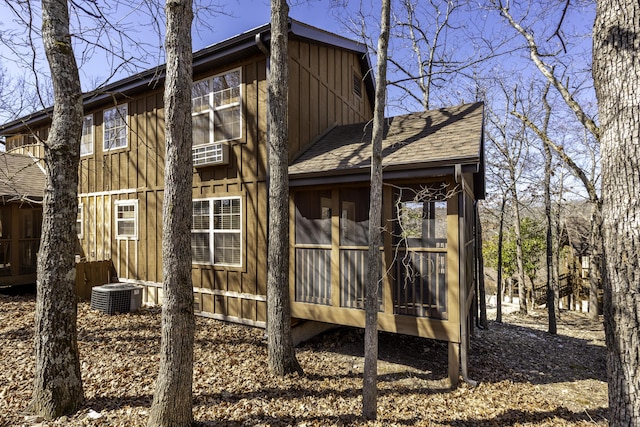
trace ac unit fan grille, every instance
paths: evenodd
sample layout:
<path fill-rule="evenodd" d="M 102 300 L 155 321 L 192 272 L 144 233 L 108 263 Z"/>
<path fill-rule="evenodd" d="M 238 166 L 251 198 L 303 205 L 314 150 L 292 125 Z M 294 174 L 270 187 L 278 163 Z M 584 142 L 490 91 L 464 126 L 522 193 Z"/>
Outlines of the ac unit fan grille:
<path fill-rule="evenodd" d="M 91 309 L 98 310 L 110 315 L 117 313 L 125 313 L 136 310 L 140 308 L 142 295 L 141 291 L 141 287 L 127 284 L 108 284 L 92 288 L 91 297 Z"/>

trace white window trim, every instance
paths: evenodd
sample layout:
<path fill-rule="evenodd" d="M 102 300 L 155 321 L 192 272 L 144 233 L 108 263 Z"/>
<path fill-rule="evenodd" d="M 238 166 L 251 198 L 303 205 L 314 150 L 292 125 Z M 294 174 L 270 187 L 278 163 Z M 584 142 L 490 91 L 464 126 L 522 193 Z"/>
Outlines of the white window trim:
<path fill-rule="evenodd" d="M 227 197 L 217 197 L 211 198 L 193 199 L 192 202 L 203 201 L 209 201 L 209 212 L 210 220 L 208 233 L 209 235 L 209 247 L 213 249 L 209 252 L 209 262 L 191 260 L 193 265 L 208 265 L 224 267 L 232 267 L 237 268 L 243 266 L 243 255 L 244 239 L 243 221 L 245 216 L 244 209 L 243 197 L 239 196 L 229 196 Z M 217 200 L 230 200 L 235 199 L 240 201 L 240 230 L 214 230 L 213 209 L 213 202 Z M 240 248 L 240 263 L 236 264 L 218 263 L 214 263 L 214 251 L 215 253 L 214 237 L 216 233 L 228 233 L 239 234 Z M 200 233 L 205 231 L 201 229 L 193 230 L 192 228 L 191 233 Z"/>
<path fill-rule="evenodd" d="M 77 215 L 76 224 L 79 224 L 79 232 L 77 235 L 79 240 L 84 238 L 84 214 L 83 205 L 80 201 L 78 204 L 78 210 Z"/>
<path fill-rule="evenodd" d="M 117 240 L 138 240 L 139 228 L 139 223 L 138 218 L 139 214 L 138 205 L 138 199 L 124 199 L 122 200 L 116 200 L 114 203 L 115 207 L 114 212 L 115 229 L 114 233 Z M 118 235 L 118 223 L 121 221 L 130 221 L 129 219 L 125 220 L 118 219 L 118 206 L 134 206 L 134 235 Z"/>
<path fill-rule="evenodd" d="M 103 110 L 103 121 L 102 125 L 103 133 L 103 141 L 102 143 L 104 152 L 114 151 L 128 148 L 129 142 L 129 112 L 128 103 L 122 103 L 124 104 L 119 104 L 113 107 L 107 108 Z M 106 121 L 104 118 L 104 112 L 115 109 L 119 109 L 124 106 L 126 107 L 125 122 L 125 145 L 116 147 L 105 147 L 106 139 L 106 132 L 107 130 L 106 125 Z"/>
<path fill-rule="evenodd" d="M 91 118 L 91 136 L 90 151 L 86 153 L 80 153 L 81 157 L 84 157 L 89 156 L 94 154 L 95 137 L 95 133 L 94 118 L 92 114 L 83 117 L 83 130 L 84 128 L 84 123 L 87 118 Z M 85 136 L 83 135 L 80 137 L 82 138 Z M 82 140 L 81 142 L 81 148 L 82 146 Z"/>
<path fill-rule="evenodd" d="M 206 111 L 192 112 L 193 117 L 208 113 L 210 125 L 209 132 L 209 142 L 201 144 L 193 144 L 194 147 L 223 143 L 231 141 L 240 140 L 243 138 L 243 125 L 244 121 L 243 112 L 243 82 L 242 67 L 238 67 L 224 72 L 213 75 L 193 83 L 195 84 L 207 81 L 208 86 L 209 109 Z M 213 79 L 236 71 L 239 73 L 239 100 L 238 102 L 218 107 L 214 107 L 213 102 Z M 238 106 L 239 107 L 240 113 L 240 132 L 237 138 L 215 140 L 215 112 Z"/>

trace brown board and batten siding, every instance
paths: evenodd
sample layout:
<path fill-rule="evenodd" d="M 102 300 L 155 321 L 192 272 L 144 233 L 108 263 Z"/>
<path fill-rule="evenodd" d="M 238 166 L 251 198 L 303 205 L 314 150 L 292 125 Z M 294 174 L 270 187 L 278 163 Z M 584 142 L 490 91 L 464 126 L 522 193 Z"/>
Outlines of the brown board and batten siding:
<path fill-rule="evenodd" d="M 242 75 L 243 125 L 243 137 L 230 143 L 230 165 L 199 168 L 194 176 L 194 198 L 240 196 L 242 201 L 243 262 L 241 267 L 226 267 L 194 264 L 193 275 L 196 303 L 202 314 L 227 320 L 263 326 L 266 320 L 266 300 L 267 196 L 266 105 L 266 58 L 261 55 L 240 64 L 230 64 L 224 69 L 212 70 L 211 75 L 240 67 Z M 351 70 L 359 66 L 358 55 L 340 48 L 316 44 L 306 41 L 292 41 L 290 64 L 290 114 L 289 118 L 290 150 L 292 156 L 335 123 L 349 123 L 349 120 L 362 121 L 370 117 L 371 107 L 364 94 L 357 100 L 351 87 L 335 76 L 344 66 Z M 320 72 L 309 65 L 323 63 L 326 57 L 337 58 L 341 60 L 331 60 L 332 71 Z M 325 100 L 330 100 L 332 107 L 328 107 Z"/>
<path fill-rule="evenodd" d="M 138 95 L 114 99 L 89 113 L 93 118 L 93 153 L 81 156 L 79 172 L 79 198 L 83 227 L 80 239 L 82 249 L 81 256 L 86 261 L 112 260 L 119 279 L 154 283 L 162 277 L 160 260 L 161 250 L 160 234 L 163 184 L 164 146 L 163 96 L 161 87 Z M 107 108 L 127 104 L 127 143 L 124 148 L 104 150 L 104 132 L 103 113 Z M 116 229 L 117 204 L 127 200 L 137 204 L 137 235 L 129 238 L 116 238 Z"/>
<path fill-rule="evenodd" d="M 362 87 L 354 88 L 355 84 L 361 85 L 363 72 L 358 54 L 343 49 L 303 40 L 292 40 L 289 45 L 290 62 L 289 103 L 289 124 L 290 158 L 292 158 L 308 144 L 334 126 L 368 121 L 373 115 L 370 101 Z"/>

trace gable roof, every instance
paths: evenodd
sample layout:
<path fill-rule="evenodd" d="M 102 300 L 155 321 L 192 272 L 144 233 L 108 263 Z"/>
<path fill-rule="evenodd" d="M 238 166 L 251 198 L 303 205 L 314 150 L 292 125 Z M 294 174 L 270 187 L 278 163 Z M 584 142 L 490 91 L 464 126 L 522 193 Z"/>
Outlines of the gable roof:
<path fill-rule="evenodd" d="M 461 165 L 463 172 L 473 172 L 477 198 L 484 198 L 484 144 L 483 135 L 484 107 L 481 102 L 404 115 L 386 119 L 382 148 L 384 179 L 391 179 L 434 176 L 453 173 L 456 165 Z M 371 142 L 371 122 L 335 127 L 290 163 L 289 174 L 292 186 L 342 182 L 368 181 L 370 172 Z"/>
<path fill-rule="evenodd" d="M 270 24 L 268 23 L 202 49 L 193 53 L 193 70 L 194 76 L 203 70 L 214 68 L 253 55 L 264 54 L 264 48 L 268 50 L 270 42 Z M 83 98 L 83 104 L 86 111 L 106 105 L 113 105 L 115 100 L 125 97 L 129 97 L 147 90 L 157 88 L 164 84 L 165 72 L 165 65 L 163 64 L 105 86 L 95 91 L 86 93 Z M 358 55 L 365 88 L 373 110 L 374 88 L 374 83 L 366 45 L 355 41 L 297 21 L 290 18 L 289 23 L 289 35 L 291 39 L 304 40 L 326 45 L 333 46 L 353 52 Z M 16 131 L 26 126 L 33 128 L 46 124 L 50 119 L 52 107 L 18 119 L 0 126 L 0 135 Z"/>
<path fill-rule="evenodd" d="M 32 201 L 39 201 L 43 199 L 45 186 L 45 174 L 38 162 L 38 160 L 29 156 L 7 153 L 0 153 L 0 200 L 5 203 L 7 202 L 28 199 Z"/>

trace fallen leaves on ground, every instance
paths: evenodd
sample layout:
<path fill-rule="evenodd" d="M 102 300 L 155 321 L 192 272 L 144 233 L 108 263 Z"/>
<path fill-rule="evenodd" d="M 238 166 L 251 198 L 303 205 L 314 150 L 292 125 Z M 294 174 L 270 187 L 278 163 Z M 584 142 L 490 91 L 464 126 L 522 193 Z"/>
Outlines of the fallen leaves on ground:
<path fill-rule="evenodd" d="M 537 316 L 505 315 L 503 324 L 491 322 L 488 330 L 476 330 L 472 341 L 468 375 L 479 383 L 475 388 L 463 382 L 455 391 L 447 387 L 447 343 L 413 337 L 380 333 L 378 421 L 366 421 L 361 416 L 361 405 L 363 332 L 357 329 L 339 328 L 314 338 L 296 349 L 306 376 L 275 377 L 269 374 L 266 362 L 267 353 L 264 330 L 197 317 L 193 394 L 195 419 L 200 426 L 549 426 L 606 426 L 607 396 L 604 337 L 601 322 L 592 322 L 582 313 L 563 312 L 557 336 L 546 333 L 546 317 L 540 311 Z M 78 309 L 78 333 L 85 401 L 76 414 L 53 421 L 43 421 L 22 412 L 30 400 L 33 371 L 33 336 L 34 296 L 0 296 L 0 426 L 146 426 L 157 373 L 160 336 L 160 309 L 145 308 L 136 313 L 110 316 L 91 309 L 87 303 L 80 303 Z"/>

